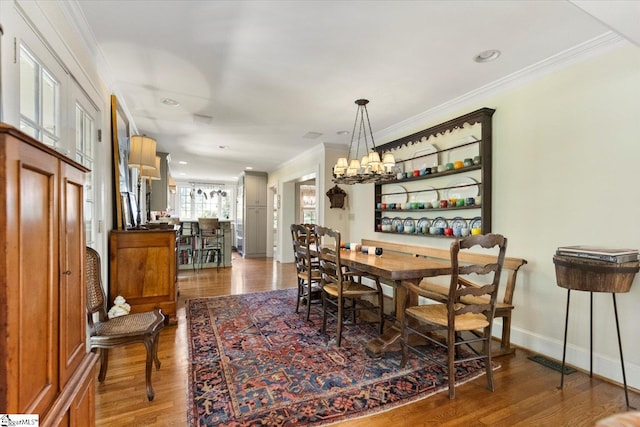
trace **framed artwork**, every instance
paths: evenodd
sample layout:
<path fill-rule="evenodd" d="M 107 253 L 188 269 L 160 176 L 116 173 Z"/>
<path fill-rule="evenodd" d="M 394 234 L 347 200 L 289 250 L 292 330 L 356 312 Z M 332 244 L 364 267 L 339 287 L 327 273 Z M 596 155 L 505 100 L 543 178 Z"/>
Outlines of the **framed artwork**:
<path fill-rule="evenodd" d="M 115 206 L 113 210 L 114 214 L 113 223 L 115 229 L 126 229 L 127 225 L 126 219 L 124 214 L 130 207 L 128 200 L 131 189 L 130 172 L 128 166 L 128 159 L 130 143 L 130 129 L 129 122 L 124 112 L 118 103 L 115 95 L 111 95 L 111 131 L 113 155 L 113 197 Z M 126 199 L 128 204 L 123 204 Z"/>

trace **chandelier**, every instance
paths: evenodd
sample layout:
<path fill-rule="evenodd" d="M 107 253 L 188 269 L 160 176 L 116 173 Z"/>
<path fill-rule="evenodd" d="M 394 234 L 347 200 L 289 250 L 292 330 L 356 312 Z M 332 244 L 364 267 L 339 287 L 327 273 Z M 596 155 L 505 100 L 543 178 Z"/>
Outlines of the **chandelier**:
<path fill-rule="evenodd" d="M 364 99 L 359 99 L 354 102 L 358 105 L 347 157 L 339 157 L 333 169 L 334 182 L 340 184 L 348 184 L 380 182 L 395 179 L 393 171 L 395 164 L 394 155 L 388 152 L 384 154 L 381 161 L 380 154 L 376 149 L 367 109 L 368 100 Z M 364 153 L 363 157 L 359 160 L 361 140 L 363 147 Z M 353 158 L 351 156 L 354 141 L 356 141 L 356 147 L 355 154 Z M 371 148 L 369 151 L 369 138 L 371 142 Z M 356 139 L 356 127 L 358 134 Z"/>

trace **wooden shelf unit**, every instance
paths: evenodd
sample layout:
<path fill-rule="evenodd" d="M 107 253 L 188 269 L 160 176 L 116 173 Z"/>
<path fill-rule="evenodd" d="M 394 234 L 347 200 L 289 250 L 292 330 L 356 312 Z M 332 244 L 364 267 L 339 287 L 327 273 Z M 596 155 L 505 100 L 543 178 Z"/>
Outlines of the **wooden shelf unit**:
<path fill-rule="evenodd" d="M 438 151 L 413 157 L 404 158 L 399 162 L 406 164 L 430 156 L 438 155 L 438 164 L 448 163 L 441 160 L 444 155 L 460 149 L 477 145 L 481 163 L 456 169 L 416 176 L 409 176 L 375 184 L 374 201 L 374 230 L 381 233 L 392 234 L 409 234 L 405 232 L 387 231 L 378 230 L 383 218 L 400 214 L 399 219 L 412 218 L 416 223 L 422 218 L 428 218 L 431 222 L 436 217 L 446 217 L 448 222 L 461 214 L 468 214 L 475 210 L 478 214 L 464 220 L 469 220 L 476 217 L 481 217 L 483 235 L 491 232 L 492 216 L 491 212 L 492 200 L 492 115 L 496 111 L 486 107 L 377 147 L 380 154 L 390 151 L 394 153 L 404 149 L 405 153 L 411 146 L 417 150 L 431 137 L 438 137 L 465 127 L 480 124 L 480 138 L 445 147 L 438 147 Z M 378 207 L 383 203 L 384 197 L 389 195 L 390 185 L 412 185 L 407 194 L 436 190 L 440 195 L 439 199 L 444 199 L 441 193 L 453 187 L 441 184 L 443 177 L 467 177 L 476 181 L 481 199 L 480 205 L 439 208 L 427 207 L 416 209 L 382 209 Z M 415 232 L 409 235 L 435 237 L 451 237 Z M 434 182 L 434 187 L 427 186 Z"/>

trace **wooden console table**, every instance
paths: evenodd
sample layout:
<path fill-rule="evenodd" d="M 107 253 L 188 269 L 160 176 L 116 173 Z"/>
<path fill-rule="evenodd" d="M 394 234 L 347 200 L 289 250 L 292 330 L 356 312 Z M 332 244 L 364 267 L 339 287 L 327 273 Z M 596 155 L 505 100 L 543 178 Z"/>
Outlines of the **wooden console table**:
<path fill-rule="evenodd" d="M 552 258 L 556 268 L 557 285 L 567 289 L 567 300 L 564 339 L 560 388 L 563 388 L 570 298 L 570 290 L 590 291 L 590 377 L 592 376 L 593 364 L 593 292 L 607 292 L 612 294 L 615 319 L 626 402 L 627 407 L 630 408 L 628 394 L 621 339 L 620 334 L 615 293 L 628 292 L 636 274 L 640 269 L 638 261 L 622 263 L 614 263 L 568 256 L 557 255 Z"/>

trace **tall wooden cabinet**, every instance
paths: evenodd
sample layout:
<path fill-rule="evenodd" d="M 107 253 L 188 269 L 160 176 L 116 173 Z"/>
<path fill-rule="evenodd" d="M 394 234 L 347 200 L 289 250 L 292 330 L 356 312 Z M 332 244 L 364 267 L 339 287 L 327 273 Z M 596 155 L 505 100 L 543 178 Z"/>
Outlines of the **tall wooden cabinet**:
<path fill-rule="evenodd" d="M 264 172 L 245 171 L 239 178 L 238 189 L 236 231 L 236 246 L 239 253 L 246 257 L 266 257 L 267 226 L 267 174 Z"/>
<path fill-rule="evenodd" d="M 2 264 L 0 280 L 0 413 L 39 414 L 41 426 L 88 426 L 94 424 L 94 380 L 93 369 L 97 356 L 87 352 L 84 275 L 84 259 L 85 245 L 83 211 L 84 203 L 83 189 L 85 168 L 10 126 L 0 123 L 0 260 Z"/>

